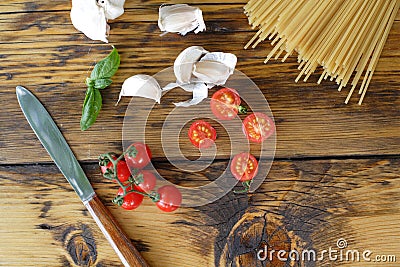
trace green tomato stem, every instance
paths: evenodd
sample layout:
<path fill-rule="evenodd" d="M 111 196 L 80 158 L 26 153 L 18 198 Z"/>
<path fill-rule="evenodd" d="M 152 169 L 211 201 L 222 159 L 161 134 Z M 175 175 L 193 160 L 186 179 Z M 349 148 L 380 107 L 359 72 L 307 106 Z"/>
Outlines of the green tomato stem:
<path fill-rule="evenodd" d="M 247 114 L 247 108 L 245 106 L 241 105 L 239 105 L 238 108 L 238 113 L 241 114 Z"/>
<path fill-rule="evenodd" d="M 248 193 L 249 191 L 252 180 L 247 180 L 249 181 L 243 181 L 242 184 L 244 188 L 244 189 L 236 191 L 237 190 L 233 191 L 233 192 L 237 194 L 244 193 Z"/>
<path fill-rule="evenodd" d="M 158 202 L 160 199 L 160 195 L 156 192 L 152 191 L 149 193 L 139 191 L 132 188 L 130 190 L 126 190 L 134 184 L 138 185 L 143 182 L 143 176 L 140 174 L 138 174 L 138 169 L 133 169 L 134 174 L 129 178 L 129 184 L 125 185 L 122 183 L 118 177 L 118 173 L 117 166 L 119 161 L 124 159 L 125 155 L 133 151 L 135 152 L 136 148 L 133 149 L 130 147 L 125 151 L 118 157 L 114 160 L 115 154 L 113 153 L 108 153 L 100 155 L 99 160 L 102 161 L 107 161 L 105 167 L 110 161 L 113 166 L 113 172 L 111 177 L 104 177 L 110 180 L 115 180 L 122 189 L 123 193 L 119 195 L 112 200 L 113 203 L 122 206 L 124 197 L 130 193 L 136 193 L 145 196 L 149 197 L 153 202 Z"/>

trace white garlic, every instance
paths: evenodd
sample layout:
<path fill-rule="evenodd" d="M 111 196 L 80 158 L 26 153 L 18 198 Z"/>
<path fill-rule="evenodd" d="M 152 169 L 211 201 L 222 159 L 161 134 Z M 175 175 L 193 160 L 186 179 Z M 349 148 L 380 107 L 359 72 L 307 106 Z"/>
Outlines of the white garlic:
<path fill-rule="evenodd" d="M 175 106 L 183 107 L 187 107 L 198 104 L 203 100 L 208 97 L 208 89 L 209 89 L 206 84 L 202 83 L 195 83 L 192 88 L 193 96 L 191 100 L 184 101 L 184 102 L 175 103 L 174 102 Z"/>
<path fill-rule="evenodd" d="M 237 60 L 237 56 L 231 53 L 217 52 L 210 52 L 203 56 L 200 61 L 210 61 L 219 62 L 225 65 L 229 68 L 231 74 L 232 74 L 236 66 Z"/>
<path fill-rule="evenodd" d="M 111 20 L 115 19 L 120 16 L 124 13 L 124 9 L 123 6 L 125 2 L 125 0 L 96 0 L 96 1 L 100 7 L 101 6 L 104 10 L 106 19 L 111 19 Z"/>
<path fill-rule="evenodd" d="M 208 53 L 201 58 L 194 66 L 193 72 L 193 76 L 197 77 L 197 82 L 202 82 L 206 83 L 210 87 L 217 85 L 221 85 L 225 84 L 227 80 L 234 71 L 237 61 L 237 57 L 233 54 L 229 53 L 217 52 L 211 52 L 213 53 Z"/>
<path fill-rule="evenodd" d="M 116 104 L 118 104 L 122 96 L 132 96 L 130 97 L 137 96 L 152 99 L 159 103 L 162 95 L 162 91 L 160 86 L 156 79 L 148 75 L 139 74 L 130 77 L 124 81 L 120 93 L 119 98 Z"/>
<path fill-rule="evenodd" d="M 209 52 L 202 47 L 198 46 L 192 46 L 185 49 L 179 54 L 174 63 L 174 73 L 177 79 L 177 83 L 182 84 L 190 83 L 192 76 L 193 69 L 194 65 L 198 60 L 199 62 L 200 57 L 205 54 Z"/>
<path fill-rule="evenodd" d="M 203 48 L 198 46 L 191 46 L 182 51 L 175 60 L 174 65 L 174 73 L 176 77 L 176 82 L 170 83 L 161 89 L 167 91 L 177 87 L 179 87 L 188 92 L 192 92 L 194 97 L 190 100 L 174 104 L 177 106 L 187 107 L 199 103 L 208 96 L 208 89 L 213 87 L 216 85 L 223 85 L 234 71 L 237 62 L 237 58 L 234 54 L 219 52 L 209 52 Z"/>
<path fill-rule="evenodd" d="M 202 15 L 202 11 L 198 8 L 190 6 L 186 4 L 177 4 L 173 5 L 161 5 L 159 9 L 159 14 L 158 25 L 161 31 L 165 32 L 178 33 L 184 35 L 193 30 L 197 33 L 205 30 L 206 28 Z"/>
<path fill-rule="evenodd" d="M 200 103 L 202 100 L 208 97 L 208 86 L 204 83 L 194 83 L 186 84 L 170 83 L 161 89 L 164 91 L 166 91 L 179 87 L 187 92 L 192 92 L 193 96 L 192 99 L 185 101 L 177 103 L 173 103 L 177 106 L 186 107 Z"/>
<path fill-rule="evenodd" d="M 108 43 L 107 37 L 109 32 L 110 27 L 107 23 L 107 19 L 114 19 L 118 17 L 124 13 L 124 9 L 123 7 L 125 0 L 72 0 L 72 6 L 70 14 L 71 21 L 75 28 L 85 34 L 89 38 L 93 40 L 99 40 Z"/>

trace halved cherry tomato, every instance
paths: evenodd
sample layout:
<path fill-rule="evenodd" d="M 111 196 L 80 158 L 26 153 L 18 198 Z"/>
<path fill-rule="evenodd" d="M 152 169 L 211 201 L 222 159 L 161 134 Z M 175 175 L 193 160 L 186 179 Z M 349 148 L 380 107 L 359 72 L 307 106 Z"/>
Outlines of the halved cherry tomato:
<path fill-rule="evenodd" d="M 217 136 L 216 131 L 210 124 L 202 120 L 198 120 L 198 121 L 193 122 L 189 129 L 188 134 L 190 140 L 192 144 L 199 148 L 205 148 L 209 147 L 213 144 L 216 139 Z"/>
<path fill-rule="evenodd" d="M 134 157 L 127 154 L 125 155 L 125 159 L 128 166 L 130 168 L 142 169 L 150 163 L 152 156 L 150 149 L 148 146 L 142 143 L 133 143 L 135 144 L 130 145 L 135 147 L 137 151 L 136 156 Z"/>
<path fill-rule="evenodd" d="M 213 113 L 218 119 L 225 120 L 229 120 L 233 119 L 237 115 L 238 111 L 241 101 L 240 97 L 236 90 L 226 87 L 219 90 L 214 93 L 211 99 L 210 106 Z"/>
<path fill-rule="evenodd" d="M 243 182 L 244 181 L 248 181 L 254 178 L 256 175 L 258 171 L 258 162 L 254 156 L 249 153 L 245 152 L 244 152 L 234 156 L 231 163 L 230 169 L 233 176 L 238 180 Z"/>
<path fill-rule="evenodd" d="M 246 117 L 243 122 L 243 131 L 249 141 L 260 143 L 262 142 L 273 134 L 275 129 L 273 120 L 264 113 L 257 112 L 252 114 L 251 114 Z"/>
<path fill-rule="evenodd" d="M 167 212 L 171 212 L 175 210 L 181 205 L 182 201 L 182 196 L 180 191 L 175 186 L 171 185 L 166 185 L 161 187 L 156 191 L 159 195 L 159 201 L 156 202 L 156 206 L 161 210 Z"/>
<path fill-rule="evenodd" d="M 125 161 L 124 160 L 120 160 L 117 164 L 117 170 L 118 178 L 122 183 L 127 182 L 131 175 L 131 173 Z M 104 175 L 107 172 L 111 173 L 112 175 L 113 171 L 114 171 L 112 162 L 108 162 L 106 166 L 100 166 L 101 171 Z M 114 160 L 118 158 L 116 156 L 112 156 Z"/>
<path fill-rule="evenodd" d="M 127 210 L 132 210 L 138 207 L 139 207 L 143 200 L 144 196 L 140 194 L 133 192 L 131 192 L 124 196 L 122 205 L 120 206 L 123 208 Z M 118 191 L 118 195 L 120 196 L 123 195 L 123 189 L 120 187 Z M 127 191 L 132 190 L 131 186 L 126 189 L 129 190 Z"/>
<path fill-rule="evenodd" d="M 152 190 L 153 190 L 156 184 L 156 179 L 155 175 L 151 172 L 147 170 L 141 170 L 136 177 L 139 177 L 138 180 L 142 180 L 139 184 L 135 184 L 134 187 L 134 189 L 139 191 L 148 193 Z"/>

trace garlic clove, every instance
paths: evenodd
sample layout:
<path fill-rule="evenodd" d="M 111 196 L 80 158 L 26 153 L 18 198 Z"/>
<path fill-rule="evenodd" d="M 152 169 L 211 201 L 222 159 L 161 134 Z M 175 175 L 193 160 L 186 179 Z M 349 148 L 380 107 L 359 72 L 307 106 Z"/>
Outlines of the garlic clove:
<path fill-rule="evenodd" d="M 203 62 L 198 62 L 195 66 L 193 73 L 194 76 L 197 77 L 196 81 L 199 82 L 203 82 L 207 84 L 211 87 L 214 85 L 221 85 L 225 84 L 230 75 L 230 68 L 223 64 L 218 62 L 206 61 L 201 61 Z"/>
<path fill-rule="evenodd" d="M 114 19 L 120 16 L 124 13 L 124 8 L 123 8 L 125 1 L 126 0 L 96 0 L 99 6 L 103 7 L 105 12 L 105 15 L 106 19 Z"/>
<path fill-rule="evenodd" d="M 221 85 L 225 84 L 227 80 L 234 71 L 237 61 L 237 57 L 233 54 L 229 53 L 217 52 L 211 52 L 213 53 L 208 53 L 201 58 L 199 62 L 195 63 L 193 71 L 193 76 L 197 77 L 196 81 L 201 82 L 205 82 L 210 87 L 217 85 Z"/>
<path fill-rule="evenodd" d="M 88 1 L 76 0 L 72 0 L 72 6 L 70 14 L 71 21 L 75 28 L 85 34 L 89 38 L 93 40 L 100 40 L 107 43 L 108 41 L 106 37 L 107 25 L 104 11 L 101 7 L 97 5 L 95 0 Z"/>
<path fill-rule="evenodd" d="M 237 60 L 237 56 L 231 53 L 217 52 L 210 52 L 203 56 L 200 61 L 210 61 L 219 62 L 229 67 L 231 74 L 232 74 L 236 66 Z"/>
<path fill-rule="evenodd" d="M 119 98 L 116 104 L 118 104 L 122 96 L 129 96 L 133 97 L 135 96 L 147 98 L 152 99 L 159 103 L 162 95 L 162 91 L 160 86 L 156 79 L 148 75 L 139 74 L 130 77 L 124 81 L 120 93 Z"/>
<path fill-rule="evenodd" d="M 89 38 L 93 40 L 99 40 L 108 43 L 107 37 L 109 32 L 110 27 L 107 23 L 107 19 L 114 19 L 123 14 L 124 12 L 123 7 L 125 0 L 72 0 L 72 6 L 70 14 L 71 21 L 75 28 L 85 34 Z"/>
<path fill-rule="evenodd" d="M 198 8 L 190 6 L 186 4 L 176 4 L 174 5 L 161 5 L 159 9 L 159 14 L 158 25 L 161 31 L 165 32 L 178 33 L 185 35 L 189 32 L 194 30 L 195 34 L 206 29 L 206 27 L 202 15 L 202 11 Z"/>
<path fill-rule="evenodd" d="M 208 86 L 203 83 L 195 83 L 193 89 L 193 98 L 190 100 L 185 101 L 177 103 L 173 103 L 176 105 L 174 106 L 183 107 L 187 107 L 198 104 L 203 100 L 208 97 Z"/>
<path fill-rule="evenodd" d="M 209 52 L 202 47 L 198 46 L 192 46 L 183 50 L 178 56 L 175 60 L 174 65 L 174 72 L 177 79 L 177 83 L 181 84 L 185 84 L 190 83 L 192 76 L 194 65 L 198 60 L 199 62 L 200 57 L 205 54 Z"/>

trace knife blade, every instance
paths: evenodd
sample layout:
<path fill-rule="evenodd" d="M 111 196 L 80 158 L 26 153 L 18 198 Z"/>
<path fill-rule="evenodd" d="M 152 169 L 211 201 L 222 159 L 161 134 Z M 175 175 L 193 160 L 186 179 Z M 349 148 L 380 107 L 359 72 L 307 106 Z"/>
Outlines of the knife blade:
<path fill-rule="evenodd" d="M 109 242 L 125 266 L 148 266 L 145 261 L 133 245 L 130 240 L 120 227 L 117 222 L 107 208 L 105 207 L 97 196 L 79 163 L 56 124 L 47 111 L 37 98 L 28 90 L 21 86 L 17 86 L 16 91 L 18 102 L 27 120 L 34 132 L 61 172 L 66 178 L 82 201 Z"/>

